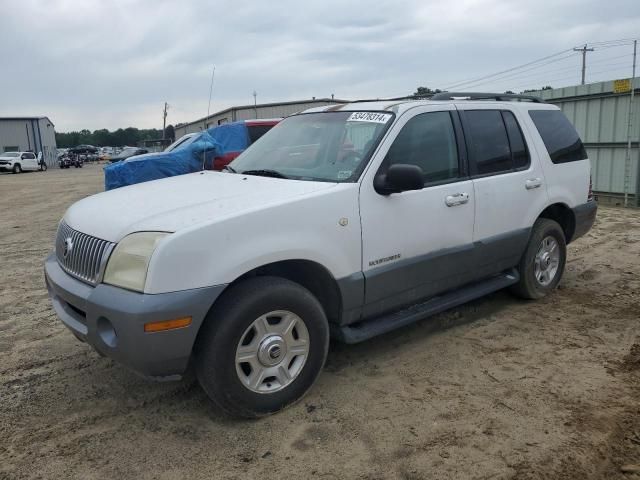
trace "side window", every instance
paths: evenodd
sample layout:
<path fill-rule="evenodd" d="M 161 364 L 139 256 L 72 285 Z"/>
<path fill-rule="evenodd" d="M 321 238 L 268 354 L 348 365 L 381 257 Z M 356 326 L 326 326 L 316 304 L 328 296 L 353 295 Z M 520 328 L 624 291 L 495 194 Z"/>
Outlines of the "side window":
<path fill-rule="evenodd" d="M 516 169 L 524 168 L 528 166 L 530 161 L 529 153 L 521 130 L 513 113 L 509 111 L 503 111 L 502 113 L 509 139 L 513 161 L 513 168 Z"/>
<path fill-rule="evenodd" d="M 249 138 L 249 145 L 255 142 L 273 127 L 273 125 L 251 125 L 247 127 Z"/>
<path fill-rule="evenodd" d="M 25 153 L 23 157 L 25 159 L 36 159 L 35 154 L 31 153 Z"/>
<path fill-rule="evenodd" d="M 420 114 L 409 120 L 397 136 L 387 154 L 385 161 L 387 167 L 393 164 L 411 164 L 419 166 L 424 171 L 425 183 L 437 182 L 457 178 L 459 174 L 459 167 L 458 154 L 455 133 L 451 117 L 449 112 L 433 112 Z"/>
<path fill-rule="evenodd" d="M 466 133 L 470 135 L 472 156 L 472 173 L 482 175 L 504 172 L 512 170 L 512 162 L 509 141 L 500 110 L 468 110 L 464 112 Z"/>
<path fill-rule="evenodd" d="M 573 126 L 562 112 L 558 110 L 530 110 L 529 114 L 542 138 L 551 159 L 553 163 L 562 163 L 587 159 L 586 151 L 578 134 Z"/>

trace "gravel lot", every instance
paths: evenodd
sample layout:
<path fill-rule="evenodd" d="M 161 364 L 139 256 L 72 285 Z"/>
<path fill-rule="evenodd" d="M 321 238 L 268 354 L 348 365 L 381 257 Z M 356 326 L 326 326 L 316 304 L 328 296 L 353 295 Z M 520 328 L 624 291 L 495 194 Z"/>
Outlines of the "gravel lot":
<path fill-rule="evenodd" d="M 600 208 L 595 229 L 570 247 L 566 273 L 558 291 L 542 301 L 524 302 L 502 292 L 357 346 L 332 345 L 327 366 L 315 387 L 300 403 L 277 415 L 257 421 L 238 421 L 223 417 L 211 405 L 192 377 L 177 383 L 148 383 L 76 340 L 55 317 L 44 286 L 42 265 L 51 247 L 58 220 L 73 201 L 103 190 L 102 167 L 89 165 L 80 170 L 57 170 L 19 175 L 0 174 L 0 246 L 0 478 L 132 478 L 151 479 L 212 478 L 513 479 L 621 479 L 640 478 L 621 471 L 621 465 L 640 465 L 640 211 Z"/>

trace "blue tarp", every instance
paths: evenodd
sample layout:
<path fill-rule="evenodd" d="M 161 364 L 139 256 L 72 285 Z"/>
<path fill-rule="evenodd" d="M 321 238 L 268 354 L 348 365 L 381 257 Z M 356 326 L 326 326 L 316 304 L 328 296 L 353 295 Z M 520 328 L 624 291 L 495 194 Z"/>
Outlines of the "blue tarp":
<path fill-rule="evenodd" d="M 242 151 L 247 148 L 249 141 L 248 131 L 244 122 L 240 121 L 211 128 L 201 133 L 193 140 L 186 142 L 170 152 L 163 152 L 140 155 L 115 163 L 104 168 L 105 176 L 105 190 L 109 190 L 138 183 L 200 171 L 203 167 L 203 160 L 206 151 L 205 168 L 211 169 L 213 165 L 213 159 Z"/>

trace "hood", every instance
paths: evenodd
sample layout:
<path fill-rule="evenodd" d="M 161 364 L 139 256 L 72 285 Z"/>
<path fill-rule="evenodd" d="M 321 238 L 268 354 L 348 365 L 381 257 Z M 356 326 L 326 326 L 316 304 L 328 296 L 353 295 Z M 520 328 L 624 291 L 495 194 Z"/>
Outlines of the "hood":
<path fill-rule="evenodd" d="M 206 223 L 252 210 L 267 208 L 291 199 L 336 187 L 335 183 L 301 181 L 208 171 L 204 171 L 120 188 L 97 194 L 75 203 L 67 210 L 64 219 L 69 226 L 79 231 L 108 241 L 117 242 L 127 234 L 138 231 L 164 231 L 173 232 L 201 223 Z"/>

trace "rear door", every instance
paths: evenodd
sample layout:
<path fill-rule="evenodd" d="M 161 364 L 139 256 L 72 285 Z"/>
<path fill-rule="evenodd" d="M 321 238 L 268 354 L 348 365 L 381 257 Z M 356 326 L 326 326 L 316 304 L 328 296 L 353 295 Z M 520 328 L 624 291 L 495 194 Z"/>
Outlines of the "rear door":
<path fill-rule="evenodd" d="M 473 237 L 476 258 L 475 271 L 477 277 L 487 276 L 515 266 L 519 261 L 526 247 L 532 225 L 547 203 L 547 194 L 544 176 L 541 166 L 530 147 L 532 140 L 521 126 L 520 109 L 501 108 L 491 105 L 474 105 L 472 101 L 458 105 L 462 121 L 469 153 L 469 167 L 476 199 L 475 206 L 475 223 Z"/>
<path fill-rule="evenodd" d="M 22 166 L 23 170 L 31 170 L 29 171 L 38 170 L 37 161 L 35 154 L 30 152 L 26 152 L 22 154 Z"/>

